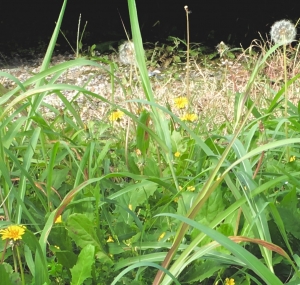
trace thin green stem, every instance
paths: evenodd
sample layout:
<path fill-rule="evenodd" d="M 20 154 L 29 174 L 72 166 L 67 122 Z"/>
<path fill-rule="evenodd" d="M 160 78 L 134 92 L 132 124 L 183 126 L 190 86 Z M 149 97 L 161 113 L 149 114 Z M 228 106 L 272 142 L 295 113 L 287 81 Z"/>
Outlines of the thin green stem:
<path fill-rule="evenodd" d="M 283 49 L 284 55 L 283 54 L 284 66 L 284 72 L 285 90 L 285 101 L 284 108 L 285 106 L 284 115 L 286 120 L 285 123 L 285 134 L 286 140 L 288 137 L 288 110 L 287 112 L 288 104 L 288 89 L 287 70 L 286 53 L 286 45 L 283 45 Z M 289 161 L 290 153 L 289 146 L 287 146 L 286 151 L 286 160 Z"/>
<path fill-rule="evenodd" d="M 189 54 L 189 47 L 190 43 L 189 34 L 189 13 L 188 6 L 184 6 L 185 11 L 186 11 L 187 29 L 187 57 L 186 74 L 186 80 L 187 96 L 188 100 L 190 99 L 190 95 L 189 80 L 189 69 L 190 65 Z"/>
<path fill-rule="evenodd" d="M 18 246 L 14 247 L 16 248 L 17 256 L 19 264 L 20 270 L 21 275 L 22 285 L 25 285 L 25 281 L 23 268 L 22 264 L 19 250 Z"/>
<path fill-rule="evenodd" d="M 9 240 L 6 240 L 3 250 L 1 256 L 0 260 L 0 264 L 2 264 L 4 261 L 6 250 L 8 246 Z"/>
<path fill-rule="evenodd" d="M 80 28 L 81 18 L 81 14 L 79 15 L 78 28 L 77 34 L 76 49 L 76 58 L 80 57 L 79 56 L 79 38 Z"/>
<path fill-rule="evenodd" d="M 18 269 L 16 257 L 15 247 L 13 244 L 12 249 L 13 255 L 14 267 L 14 271 L 17 272 L 18 272 Z"/>

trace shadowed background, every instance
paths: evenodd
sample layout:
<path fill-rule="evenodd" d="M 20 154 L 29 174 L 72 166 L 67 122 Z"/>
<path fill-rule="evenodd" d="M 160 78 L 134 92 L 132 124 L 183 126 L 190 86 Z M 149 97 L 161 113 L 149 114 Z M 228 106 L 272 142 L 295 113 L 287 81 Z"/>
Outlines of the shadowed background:
<path fill-rule="evenodd" d="M 259 37 L 258 31 L 264 36 L 269 32 L 271 26 L 275 21 L 285 18 L 296 22 L 300 14 L 300 1 L 291 0 L 279 1 L 260 0 L 244 1 L 229 0 L 225 1 L 213 0 L 208 1 L 186 0 L 154 0 L 150 1 L 142 0 L 136 0 L 140 24 L 144 41 L 163 41 L 170 35 L 184 39 L 186 35 L 186 23 L 184 6 L 188 5 L 191 11 L 190 20 L 191 42 L 201 42 L 210 46 L 214 46 L 221 41 L 237 45 L 241 43 L 246 46 L 254 39 Z M 0 51 L 10 49 L 17 49 L 22 46 L 27 47 L 37 45 L 42 42 L 47 42 L 50 38 L 62 4 L 62 0 L 43 1 L 37 0 L 22 1 L 18 0 L 8 0 L 1 4 L 0 17 Z M 112 0 L 108 1 L 98 0 L 69 0 L 67 6 L 62 28 L 71 42 L 75 45 L 78 20 L 79 14 L 82 13 L 82 27 L 87 20 L 88 23 L 84 37 L 84 44 L 90 44 L 111 40 L 119 40 L 126 37 L 121 21 L 121 17 L 128 31 L 130 27 L 126 0 Z M 61 35 L 57 43 L 65 45 L 65 41 Z"/>

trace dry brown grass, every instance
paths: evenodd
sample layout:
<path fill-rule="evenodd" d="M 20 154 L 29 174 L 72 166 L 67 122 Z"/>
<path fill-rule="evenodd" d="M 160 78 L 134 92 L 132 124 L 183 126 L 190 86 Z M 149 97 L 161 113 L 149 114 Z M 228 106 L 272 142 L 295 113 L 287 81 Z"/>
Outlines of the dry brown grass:
<path fill-rule="evenodd" d="M 211 130 L 225 122 L 232 123 L 234 119 L 234 103 L 236 94 L 244 92 L 251 73 L 259 58 L 259 54 L 264 55 L 270 46 L 270 42 L 254 41 L 250 47 L 244 50 L 233 59 L 224 58 L 212 61 L 202 60 L 191 61 L 190 82 L 190 92 L 191 98 L 188 110 L 177 110 L 173 101 L 177 96 L 186 96 L 185 71 L 181 64 L 174 64 L 170 66 L 159 75 L 151 78 L 152 88 L 158 103 L 164 106 L 169 104 L 173 112 L 179 116 L 186 111 L 197 114 L 205 130 Z M 124 89 L 115 81 L 115 87 L 113 91 L 109 74 L 91 67 L 84 67 L 68 71 L 59 81 L 82 86 L 88 81 L 87 89 L 101 95 L 109 100 L 114 100 L 116 104 L 128 109 L 125 100 L 145 98 L 139 79 L 138 73 L 134 67 L 120 65 L 116 56 L 112 54 L 111 58 L 118 66 L 114 73 L 122 84 Z M 254 100 L 259 97 L 259 109 L 266 107 L 275 95 L 283 86 L 283 54 L 280 47 L 267 61 L 265 66 L 258 75 L 252 88 L 250 96 Z M 104 103 L 94 99 L 89 99 L 81 95 L 76 98 L 76 102 L 84 120 L 107 120 L 111 107 Z M 289 79 L 300 72 L 298 45 L 296 47 L 288 46 L 288 63 Z M 22 66 L 8 71 L 23 81 L 30 77 L 36 66 Z M 297 81 L 289 87 L 289 98 L 293 103 L 298 104 L 300 85 Z M 46 102 L 59 109 L 64 107 L 54 94 L 47 96 Z M 1 83 L 12 88 L 13 84 L 5 78 L 0 78 Z M 136 112 L 140 107 L 137 103 L 131 103 L 132 112 Z M 75 96 L 75 92 L 69 92 L 65 94 L 71 100 Z M 59 62 L 64 61 L 64 57 Z"/>

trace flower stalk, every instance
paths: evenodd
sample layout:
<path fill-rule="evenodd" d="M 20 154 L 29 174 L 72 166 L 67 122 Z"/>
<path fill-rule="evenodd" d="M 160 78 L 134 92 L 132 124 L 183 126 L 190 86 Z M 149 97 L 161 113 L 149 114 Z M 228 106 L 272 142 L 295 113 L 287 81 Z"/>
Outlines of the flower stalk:
<path fill-rule="evenodd" d="M 287 139 L 288 137 L 288 112 L 287 108 L 288 102 L 288 92 L 287 71 L 286 50 L 286 46 L 294 41 L 297 33 L 296 28 L 290 21 L 286 20 L 282 20 L 276 22 L 272 25 L 270 33 L 271 37 L 271 39 L 275 44 L 279 44 L 283 45 L 283 55 L 284 75 L 284 79 L 285 83 L 284 94 L 285 98 L 284 103 L 284 115 L 286 120 L 285 123 L 285 135 Z M 290 155 L 289 150 L 289 146 L 287 146 L 286 152 L 287 162 L 289 159 Z"/>
<path fill-rule="evenodd" d="M 190 99 L 190 93 L 189 82 L 189 69 L 190 65 L 189 54 L 189 47 L 190 43 L 189 32 L 189 16 L 190 12 L 188 8 L 188 6 L 184 6 L 184 8 L 186 12 L 187 30 L 187 54 L 186 71 L 186 82 L 187 94 L 187 98 Z"/>
<path fill-rule="evenodd" d="M 22 285 L 26 285 L 25 284 L 24 272 L 21 259 L 19 249 L 17 244 L 15 247 L 18 261 L 19 263 L 20 273 L 21 275 Z"/>

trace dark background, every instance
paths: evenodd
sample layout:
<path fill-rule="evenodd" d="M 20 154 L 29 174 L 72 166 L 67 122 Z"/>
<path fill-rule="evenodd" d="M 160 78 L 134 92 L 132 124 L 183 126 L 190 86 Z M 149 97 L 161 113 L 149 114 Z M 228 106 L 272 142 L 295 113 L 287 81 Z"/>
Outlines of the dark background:
<path fill-rule="evenodd" d="M 288 19 L 295 23 L 300 15 L 300 0 L 251 0 L 229 0 L 225 1 L 217 0 L 183 0 L 136 0 L 142 34 L 144 42 L 149 41 L 164 41 L 170 35 L 185 39 L 186 22 L 184 6 L 187 5 L 192 12 L 190 16 L 191 42 L 200 42 L 209 46 L 214 46 L 221 41 L 231 44 L 248 46 L 252 40 L 260 37 L 258 31 L 265 38 L 272 24 L 277 20 Z M 17 0 L 1 0 L 0 15 L 0 52 L 17 49 L 21 47 L 33 47 L 49 41 L 61 8 L 63 0 L 29 0 L 25 1 Z M 127 4 L 127 0 L 69 0 L 63 22 L 62 29 L 66 34 L 71 43 L 75 45 L 78 20 L 79 14 L 82 13 L 82 27 L 87 20 L 88 22 L 83 42 L 88 45 L 111 40 L 118 40 L 126 38 L 120 18 L 121 15 L 128 32 L 130 28 Z M 61 35 L 58 42 L 63 47 L 66 43 Z"/>

